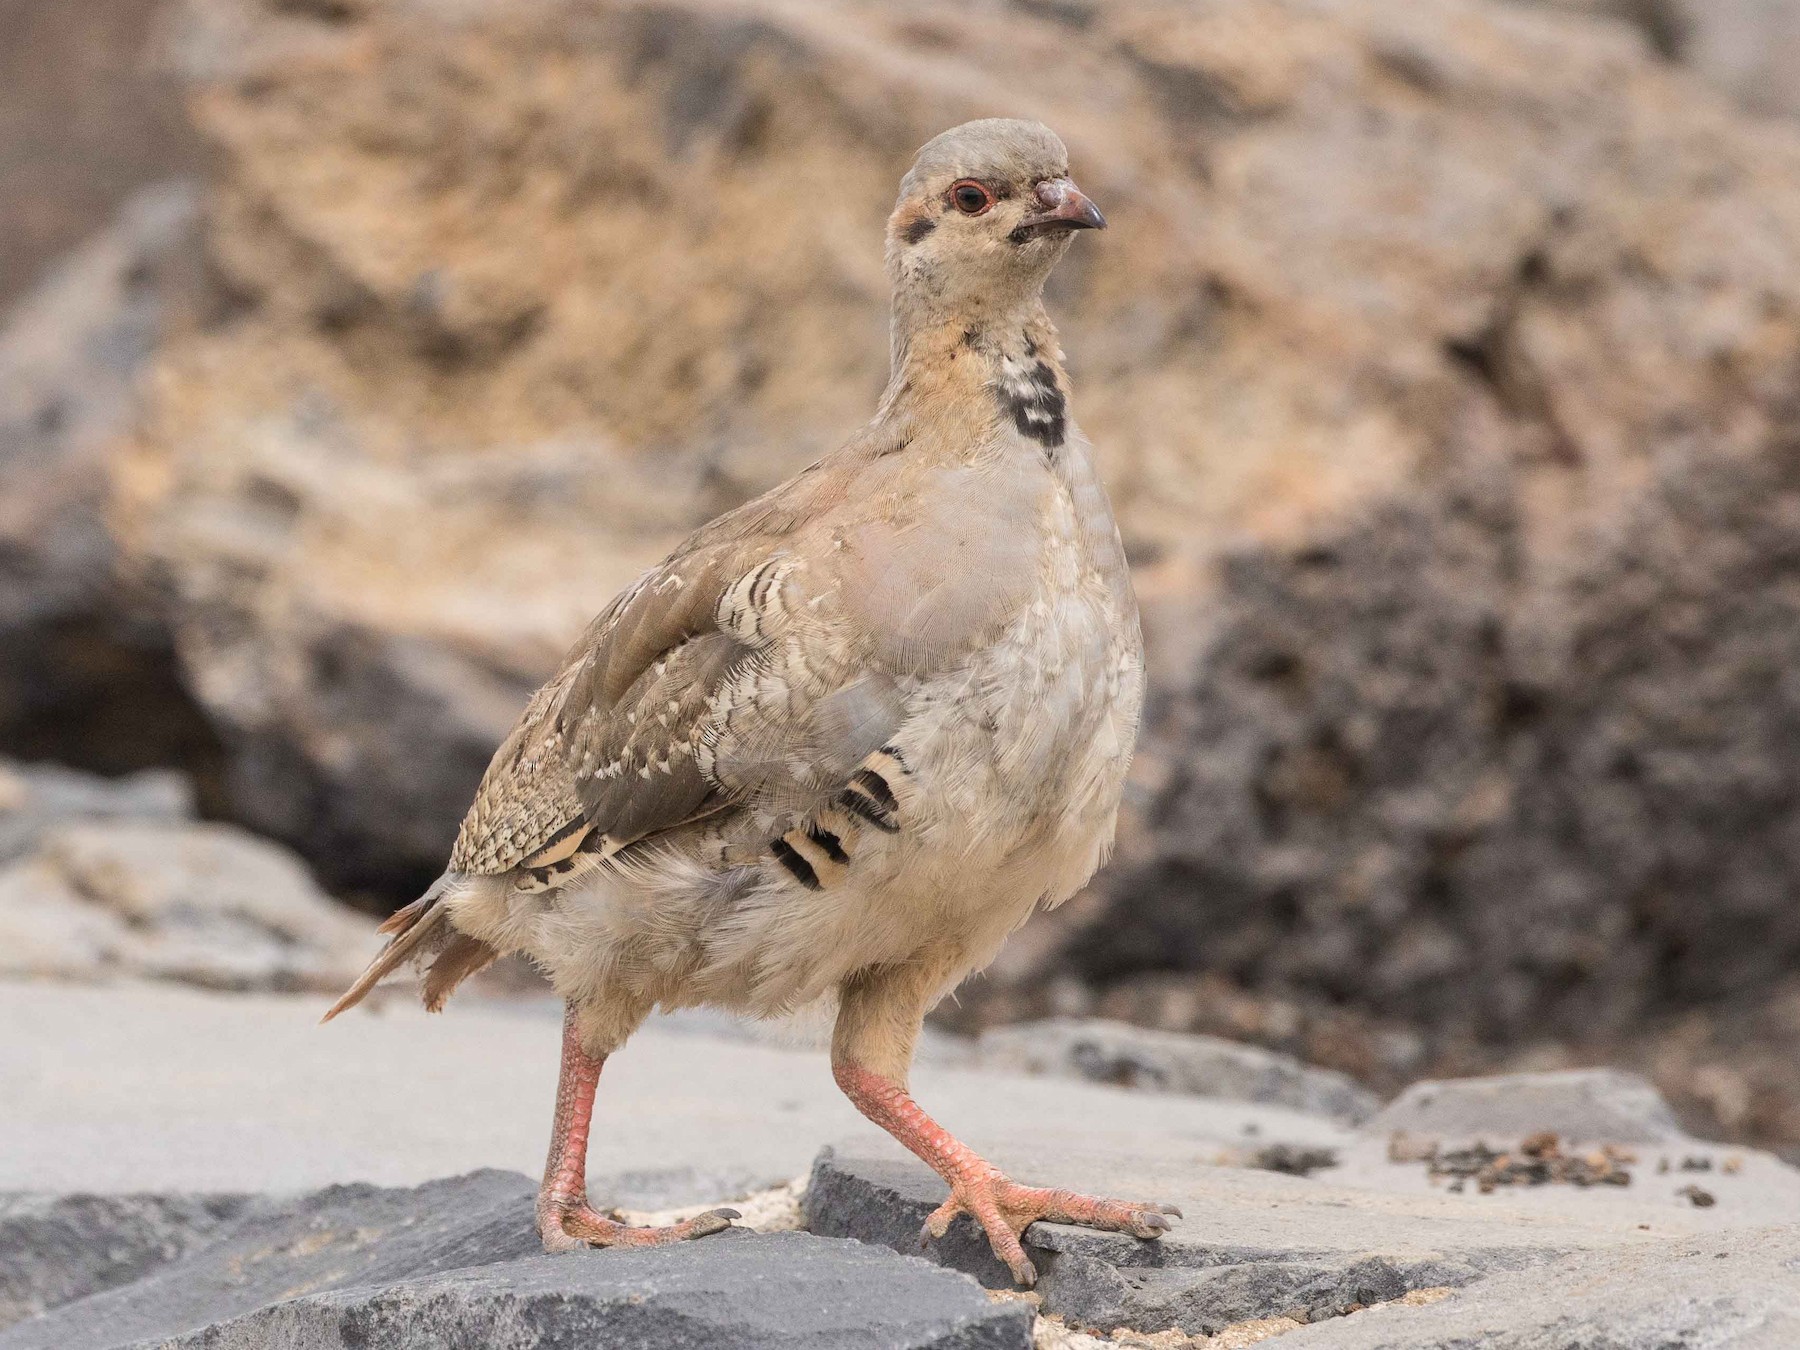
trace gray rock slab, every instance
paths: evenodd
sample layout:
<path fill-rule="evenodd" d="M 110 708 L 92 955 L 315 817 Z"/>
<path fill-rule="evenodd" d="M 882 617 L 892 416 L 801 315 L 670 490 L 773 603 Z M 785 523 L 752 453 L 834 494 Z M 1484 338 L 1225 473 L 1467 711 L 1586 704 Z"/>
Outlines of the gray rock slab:
<path fill-rule="evenodd" d="M 490 1171 L 403 1190 L 339 1185 L 242 1218 L 228 1233 L 145 1272 L 139 1279 L 69 1303 L 0 1332 L 0 1350 L 81 1350 L 128 1345 L 235 1347 L 383 1347 L 388 1350 L 456 1344 L 506 1348 L 590 1345 L 681 1347 L 943 1347 L 947 1350 L 1020 1350 L 1030 1344 L 1030 1315 L 1024 1307 L 993 1304 L 970 1280 L 864 1244 L 793 1234 L 728 1234 L 667 1248 L 543 1256 L 532 1226 L 533 1183 L 521 1175 Z"/>
<path fill-rule="evenodd" d="M 1736 1234 L 1732 1243 L 1692 1240 L 1638 1245 L 1576 1255 L 1553 1264 L 1483 1280 L 1427 1307 L 1381 1306 L 1281 1337 L 1282 1350 L 1654 1350 L 1789 1350 L 1800 1345 L 1800 1232 L 1791 1226 Z"/>
<path fill-rule="evenodd" d="M 29 764 L 0 760 L 0 863 L 29 853 L 48 829 L 72 821 L 146 821 L 170 824 L 191 819 L 194 807 L 192 786 L 181 774 L 154 769 L 112 780 L 51 764 Z"/>
<path fill-rule="evenodd" d="M 104 987 L 0 981 L 0 1190 L 52 1192 L 298 1191 L 344 1180 L 405 1185 L 490 1166 L 536 1176 L 550 1128 L 560 1032 L 558 1005 L 460 999 L 434 1018 L 405 996 L 319 1027 L 324 997 L 212 993 L 166 984 L 135 983 Z M 825 1053 L 663 1030 L 654 1021 L 607 1063 L 600 1086 L 591 1166 L 596 1175 L 684 1170 L 767 1183 L 805 1174 L 820 1146 L 838 1139 L 883 1139 L 836 1090 Z M 912 1081 L 926 1108 L 977 1147 L 1024 1146 L 1052 1154 L 1096 1143 L 1147 1156 L 1208 1160 L 1245 1141 L 1343 1148 L 1353 1137 L 1334 1123 L 1276 1107 L 1128 1091 L 1084 1082 L 922 1066 Z"/>
<path fill-rule="evenodd" d="M 77 1298 L 134 1280 L 146 1272 L 220 1238 L 262 1203 L 243 1195 L 174 1196 L 0 1195 L 0 1328 Z"/>
<path fill-rule="evenodd" d="M 415 1276 L 516 1259 L 541 1252 L 532 1224 L 533 1183 L 517 1173 L 488 1171 L 408 1189 L 381 1189 L 365 1185 L 333 1186 L 250 1217 L 217 1240 L 149 1271 L 133 1282 L 68 1304 L 0 1333 L 0 1346 L 6 1349 L 120 1345 L 144 1339 L 157 1340 L 246 1313 L 273 1301 L 352 1283 L 382 1284 Z"/>
<path fill-rule="evenodd" d="M 1752 1232 L 1800 1215 L 1800 1175 L 1765 1157 L 1747 1158 L 1739 1174 L 1706 1176 L 1717 1203 L 1699 1210 L 1678 1193 L 1678 1177 L 1648 1177 L 1628 1188 L 1548 1186 L 1484 1195 L 1431 1187 L 1422 1167 L 1373 1162 L 1308 1179 L 1242 1169 L 1211 1167 L 1173 1149 L 1159 1156 L 1088 1150 L 998 1152 L 992 1159 L 1020 1181 L 1175 1204 L 1187 1215 L 1158 1243 L 1041 1222 L 1027 1231 L 1027 1249 L 1038 1267 L 1045 1309 L 1079 1327 L 1210 1334 L 1236 1321 L 1285 1315 L 1313 1321 L 1421 1289 L 1462 1286 L 1495 1275 L 1560 1263 L 1577 1254 L 1691 1238 L 1734 1250 Z M 1010 1282 L 971 1220 L 961 1218 L 943 1241 L 920 1247 L 919 1226 L 947 1192 L 943 1182 L 895 1149 L 854 1146 L 829 1150 L 816 1163 L 805 1203 L 812 1232 L 848 1236 L 928 1255 L 998 1288 Z"/>
<path fill-rule="evenodd" d="M 792 1234 L 733 1234 L 671 1247 L 570 1257 L 540 1257 L 369 1288 L 334 1290 L 297 1298 L 163 1344 L 200 1350 L 263 1350 L 270 1346 L 420 1348 L 462 1343 L 492 1350 L 534 1350 L 555 1346 L 654 1347 L 658 1350 L 809 1347 L 813 1350 L 1023 1350 L 1031 1345 L 1031 1313 L 1024 1305 L 994 1305 L 973 1284 L 931 1265 L 857 1243 Z"/>
<path fill-rule="evenodd" d="M 1599 1069 L 1503 1075 L 1461 1080 L 1433 1080 L 1413 1084 L 1363 1125 L 1365 1134 L 1387 1136 L 1395 1132 L 1447 1140 L 1475 1138 L 1509 1139 L 1547 1130 L 1575 1142 L 1675 1144 L 1687 1138 L 1656 1089 L 1641 1076 L 1620 1070 Z"/>
<path fill-rule="evenodd" d="M 1281 1106 L 1355 1125 L 1376 1113 L 1380 1100 L 1343 1073 L 1310 1066 L 1292 1056 L 1207 1035 L 1161 1031 L 1103 1019 L 1058 1018 L 994 1028 L 979 1035 L 975 1062 L 1008 1071 L 1074 1077 L 1150 1091 L 1184 1093 Z"/>
<path fill-rule="evenodd" d="M 372 920 L 337 903 L 319 889 L 300 860 L 283 847 L 231 825 L 188 821 L 70 821 L 45 830 L 28 856 L 0 867 L 0 974 L 93 980 L 125 974 L 184 981 L 215 988 L 342 989 L 359 974 L 377 943 Z"/>

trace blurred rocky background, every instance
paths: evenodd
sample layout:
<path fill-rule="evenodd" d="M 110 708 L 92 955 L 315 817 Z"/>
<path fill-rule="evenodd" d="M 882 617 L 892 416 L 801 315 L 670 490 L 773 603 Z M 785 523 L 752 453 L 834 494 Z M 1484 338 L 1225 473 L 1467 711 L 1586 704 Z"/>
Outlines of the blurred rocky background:
<path fill-rule="evenodd" d="M 1116 860 L 1086 896 L 1032 926 L 940 1018 L 965 1031 L 1027 1017 L 1092 1014 L 1258 1042 L 1346 1072 L 1382 1093 L 1423 1075 L 1610 1062 L 1642 1068 L 1706 1132 L 1800 1150 L 1800 92 L 1800 3 L 1793 0 L 923 0 L 660 0 L 0 0 L 0 754 L 102 775 L 176 771 L 179 801 L 111 843 L 83 806 L 0 873 L 0 948 L 38 933 L 45 971 L 126 968 L 233 986 L 313 987 L 362 931 L 246 830 L 298 852 L 326 890 L 370 913 L 393 907 L 436 873 L 479 771 L 526 696 L 595 609 L 695 524 L 807 463 L 865 419 L 886 373 L 882 221 L 914 148 L 973 115 L 1034 115 L 1057 127 L 1114 228 L 1075 247 L 1051 298 L 1135 564 L 1152 650 L 1154 696 Z M 188 868 L 124 896 L 117 876 L 169 835 Z M 0 827 L 38 790 L 20 767 Z M 224 915 L 195 937 L 186 895 Z"/>

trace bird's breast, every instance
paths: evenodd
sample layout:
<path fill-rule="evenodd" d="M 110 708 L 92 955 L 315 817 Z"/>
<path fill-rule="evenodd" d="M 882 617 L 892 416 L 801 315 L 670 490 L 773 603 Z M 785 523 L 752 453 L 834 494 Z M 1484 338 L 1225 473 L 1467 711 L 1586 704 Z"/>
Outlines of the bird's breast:
<path fill-rule="evenodd" d="M 1134 743 L 1143 689 L 1140 627 L 1110 509 L 1082 454 L 1073 454 L 1065 466 L 1039 468 L 1028 538 L 1029 574 L 1005 603 L 1004 620 L 959 670 L 927 683 L 919 690 L 915 717 L 900 743 L 914 746 L 920 787 L 934 796 L 939 835 L 967 834 L 966 847 L 977 848 L 980 834 L 1014 842 L 1040 834 L 1046 821 L 1067 823 L 1072 839 L 1089 823 L 1109 831 Z"/>

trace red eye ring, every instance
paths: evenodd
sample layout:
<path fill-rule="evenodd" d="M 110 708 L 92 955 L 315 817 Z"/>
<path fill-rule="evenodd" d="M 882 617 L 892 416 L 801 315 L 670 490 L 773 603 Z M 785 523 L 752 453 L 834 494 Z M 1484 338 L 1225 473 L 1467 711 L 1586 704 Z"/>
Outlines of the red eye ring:
<path fill-rule="evenodd" d="M 995 199 L 993 194 L 984 184 L 972 179 L 962 179 L 951 185 L 948 194 L 949 198 L 959 211 L 968 216 L 977 216 L 983 214 L 993 206 Z"/>

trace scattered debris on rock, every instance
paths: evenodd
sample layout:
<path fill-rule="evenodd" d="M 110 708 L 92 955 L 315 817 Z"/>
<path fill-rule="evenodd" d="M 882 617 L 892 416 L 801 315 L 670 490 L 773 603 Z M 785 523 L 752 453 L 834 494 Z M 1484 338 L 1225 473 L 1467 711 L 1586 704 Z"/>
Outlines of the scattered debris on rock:
<path fill-rule="evenodd" d="M 1038 1317 L 1033 1329 L 1033 1350 L 1242 1350 L 1306 1325 L 1289 1317 L 1260 1318 L 1232 1324 L 1211 1335 L 1192 1336 L 1174 1329 L 1146 1333 L 1122 1326 L 1103 1333 L 1075 1330 L 1054 1314 Z"/>
<path fill-rule="evenodd" d="M 1583 1187 L 1598 1185 L 1630 1185 L 1632 1177 L 1628 1167 L 1636 1162 L 1635 1152 L 1611 1144 L 1581 1153 L 1566 1153 L 1557 1134 L 1546 1131 L 1529 1136 L 1514 1150 L 1496 1150 L 1480 1142 L 1457 1148 L 1443 1148 L 1432 1142 L 1421 1155 L 1434 1182 L 1449 1177 L 1451 1192 L 1462 1192 L 1467 1181 L 1473 1181 L 1477 1191 L 1485 1195 L 1502 1186 L 1562 1183 Z M 1417 1141 L 1398 1133 L 1390 1146 L 1389 1157 L 1395 1161 L 1420 1160 Z"/>
<path fill-rule="evenodd" d="M 1215 1165 L 1259 1169 L 1300 1177 L 1309 1176 L 1318 1171 L 1336 1166 L 1341 1158 L 1337 1149 L 1277 1142 L 1254 1148 L 1222 1151 L 1215 1159 Z"/>

